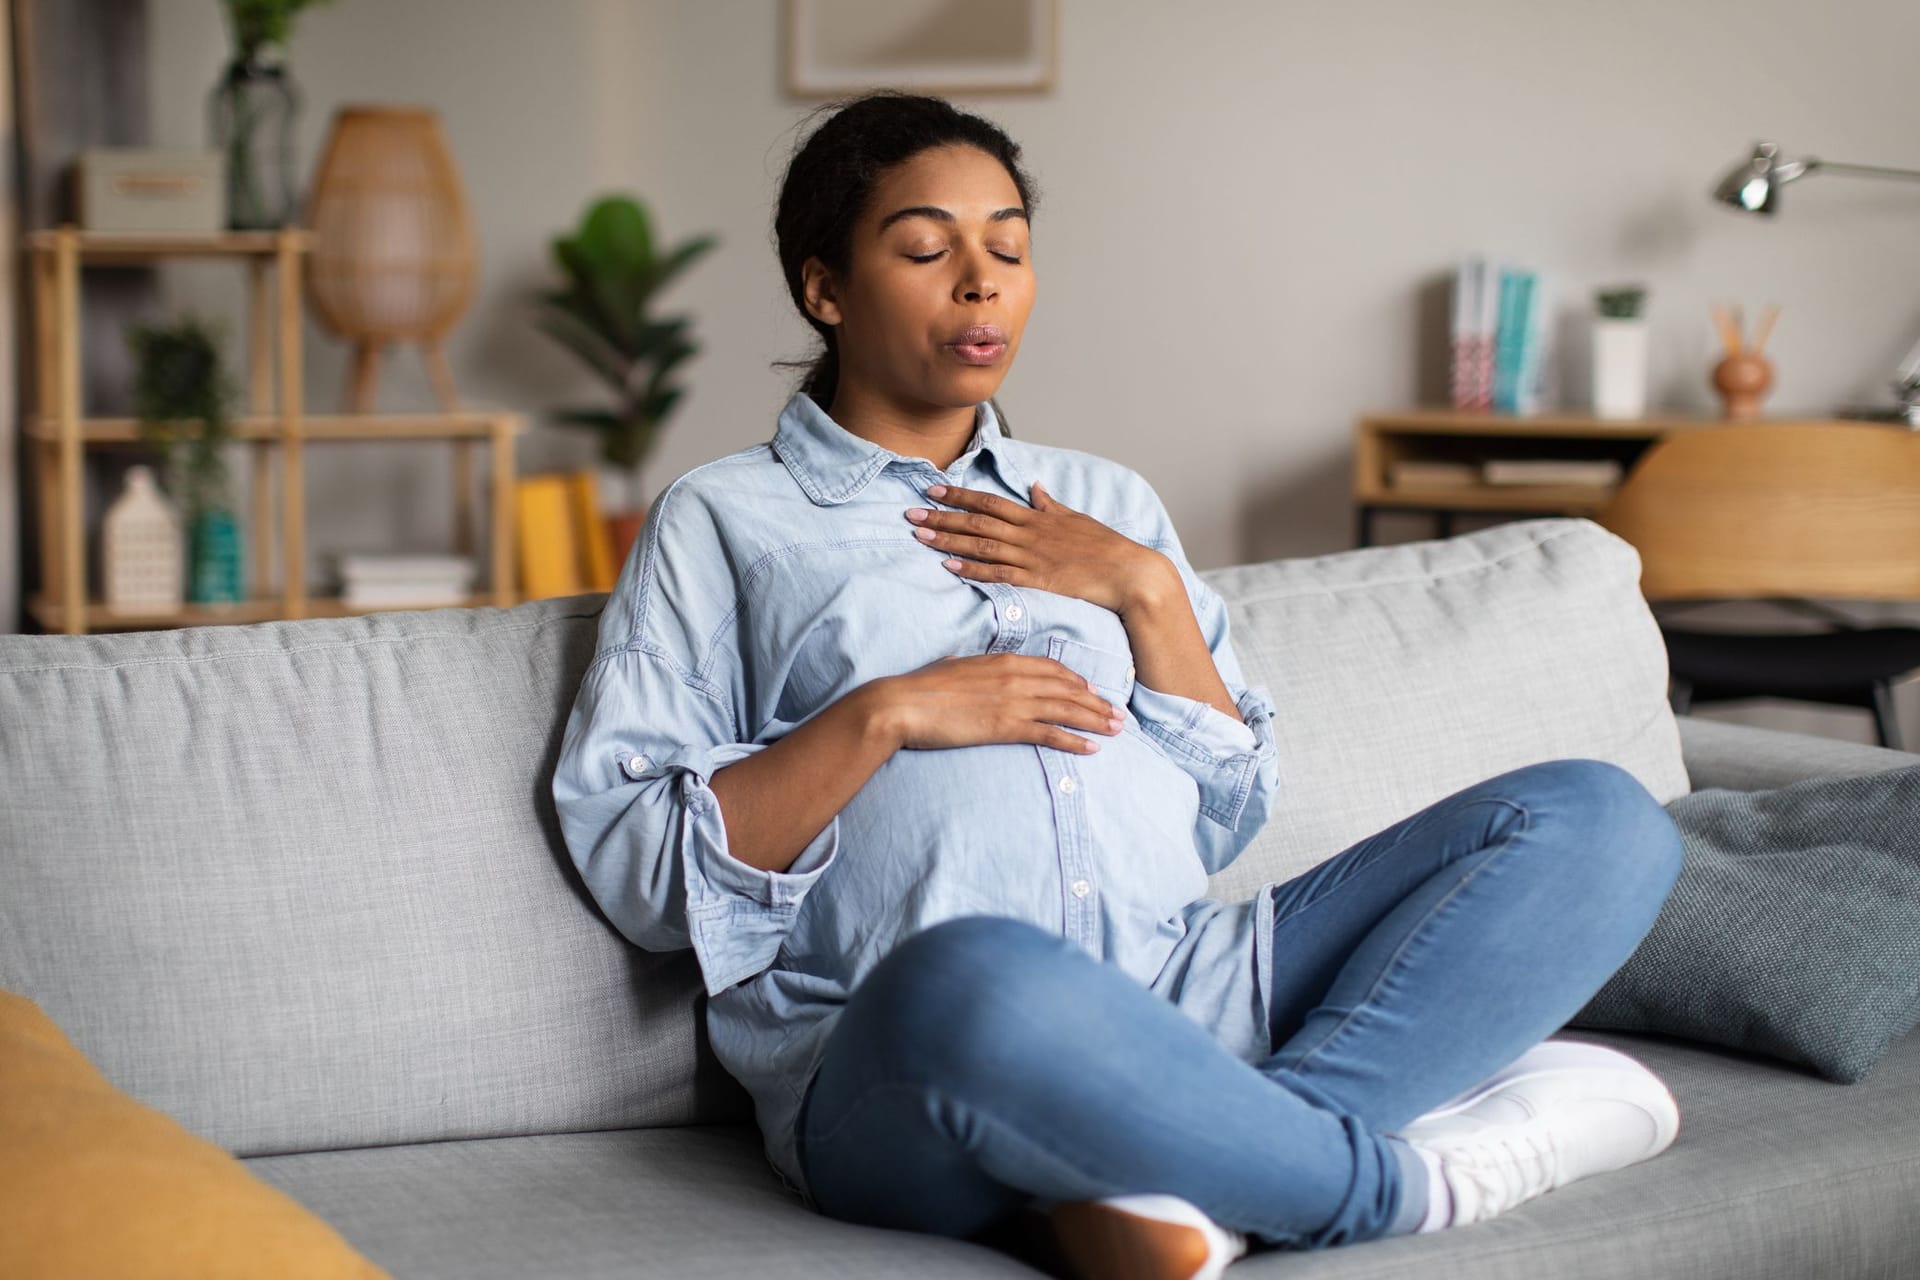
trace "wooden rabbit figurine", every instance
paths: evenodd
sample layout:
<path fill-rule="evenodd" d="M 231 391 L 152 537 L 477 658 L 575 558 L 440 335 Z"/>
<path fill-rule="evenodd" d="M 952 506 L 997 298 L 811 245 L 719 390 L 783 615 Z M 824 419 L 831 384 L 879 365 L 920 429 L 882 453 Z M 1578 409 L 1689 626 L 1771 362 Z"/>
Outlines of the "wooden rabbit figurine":
<path fill-rule="evenodd" d="M 1778 313 L 1778 306 L 1769 306 L 1750 347 L 1743 345 L 1739 307 L 1734 307 L 1730 316 L 1726 308 L 1716 304 L 1711 310 L 1727 353 L 1712 370 L 1711 383 L 1723 401 L 1723 416 L 1729 419 L 1751 419 L 1759 416 L 1761 402 L 1773 383 L 1773 367 L 1763 354 L 1763 348 Z"/>

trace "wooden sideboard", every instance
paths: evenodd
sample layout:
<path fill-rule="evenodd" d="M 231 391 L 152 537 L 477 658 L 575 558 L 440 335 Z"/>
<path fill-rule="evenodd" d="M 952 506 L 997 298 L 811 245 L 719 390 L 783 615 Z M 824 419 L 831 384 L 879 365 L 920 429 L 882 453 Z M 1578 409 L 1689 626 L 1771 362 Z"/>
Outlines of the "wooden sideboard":
<path fill-rule="evenodd" d="M 1608 460 L 1619 462 L 1623 475 L 1649 446 L 1670 433 L 1728 425 L 1718 414 L 1667 414 L 1630 419 L 1608 419 L 1580 413 L 1559 412 L 1519 415 L 1435 408 L 1420 408 L 1362 415 L 1354 426 L 1352 498 L 1356 509 L 1356 546 L 1372 546 L 1375 515 L 1386 510 L 1433 516 L 1439 537 L 1452 536 L 1456 516 L 1495 516 L 1596 515 L 1612 498 L 1613 486 L 1470 484 L 1395 485 L 1392 473 L 1396 462 L 1410 461 L 1479 464 L 1495 459 Z M 1825 423 L 1851 420 L 1782 416 L 1757 419 L 1769 423 Z"/>

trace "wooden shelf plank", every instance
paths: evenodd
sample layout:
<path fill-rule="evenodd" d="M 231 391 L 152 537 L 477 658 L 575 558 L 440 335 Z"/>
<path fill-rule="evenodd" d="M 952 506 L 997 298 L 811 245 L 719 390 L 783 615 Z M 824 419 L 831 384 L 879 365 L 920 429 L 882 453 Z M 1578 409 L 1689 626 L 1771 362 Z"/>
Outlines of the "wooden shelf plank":
<path fill-rule="evenodd" d="M 476 411 L 455 413 L 303 415 L 299 434 L 307 441 L 467 438 L 488 438 L 500 420 L 507 419 L 512 434 L 523 434 L 528 430 L 525 414 L 513 411 Z M 83 445 L 125 445 L 141 443 L 136 418 L 93 417 L 80 419 L 80 438 Z M 275 441 L 284 437 L 279 416 L 271 414 L 250 414 L 234 420 L 233 439 Z M 30 438 L 51 441 L 59 440 L 58 423 L 51 418 L 38 416 L 29 418 L 25 432 Z"/>
<path fill-rule="evenodd" d="M 303 227 L 278 231 L 226 232 L 207 234 L 98 232 L 77 229 L 73 231 L 77 255 L 88 263 L 128 263 L 180 257 L 270 257 L 277 253 L 282 235 L 289 237 L 299 253 L 310 246 L 310 233 Z M 38 252 L 53 252 L 62 233 L 58 228 L 30 231 L 23 238 L 28 249 Z"/>
<path fill-rule="evenodd" d="M 1522 415 L 1431 408 L 1363 413 L 1356 422 L 1356 429 L 1395 433 L 1613 439 L 1653 439 L 1668 433 L 1730 425 L 1732 421 L 1715 414 L 1669 413 L 1630 419 L 1601 418 L 1590 414 L 1559 412 Z M 1799 425 L 1811 422 L 1828 422 L 1834 419 L 1787 416 L 1752 419 L 1757 422 Z"/>

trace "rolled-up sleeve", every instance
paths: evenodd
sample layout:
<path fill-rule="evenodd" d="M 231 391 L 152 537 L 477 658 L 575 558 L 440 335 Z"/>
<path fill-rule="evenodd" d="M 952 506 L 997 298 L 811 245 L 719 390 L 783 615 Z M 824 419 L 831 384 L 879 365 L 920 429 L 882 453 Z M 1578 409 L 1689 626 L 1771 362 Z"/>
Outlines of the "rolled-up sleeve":
<path fill-rule="evenodd" d="M 655 951 L 694 949 L 710 996 L 772 966 L 805 898 L 835 860 L 841 828 L 837 815 L 810 839 L 786 871 L 763 870 L 734 856 L 711 779 L 715 771 L 773 744 L 754 740 L 745 691 L 757 681 L 732 639 L 742 606 L 735 594 L 734 554 L 721 511 L 681 478 L 659 495 L 603 609 L 595 657 L 582 677 L 565 728 L 551 788 L 563 839 L 584 883 L 613 925 L 638 946 Z"/>
<path fill-rule="evenodd" d="M 836 858 L 839 835 L 838 816 L 814 836 L 784 873 L 756 867 L 733 856 L 718 801 L 709 784 L 714 772 L 771 744 L 733 740 L 726 709 L 656 655 L 635 648 L 602 656 L 585 675 L 569 719 L 552 785 L 562 835 L 584 882 L 612 923 L 635 944 L 653 951 L 694 949 L 710 996 L 771 966 L 807 893 Z"/>
<path fill-rule="evenodd" d="M 1194 572 L 1157 496 L 1150 496 L 1150 545 L 1163 552 L 1178 568 L 1197 622 L 1221 677 L 1240 714 L 1238 719 L 1204 701 L 1134 683 L 1128 707 L 1143 729 L 1196 781 L 1201 814 L 1194 833 L 1202 860 L 1211 875 L 1231 864 L 1266 823 L 1279 790 L 1278 755 L 1272 723 L 1276 708 L 1267 688 L 1246 682 L 1231 640 L 1229 610 L 1225 600 Z"/>

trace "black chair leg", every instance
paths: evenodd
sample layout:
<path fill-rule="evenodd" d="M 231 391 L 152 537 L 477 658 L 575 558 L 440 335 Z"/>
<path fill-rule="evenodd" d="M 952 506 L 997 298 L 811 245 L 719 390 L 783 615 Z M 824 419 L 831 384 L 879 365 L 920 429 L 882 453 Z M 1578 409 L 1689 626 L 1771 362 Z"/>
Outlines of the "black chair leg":
<path fill-rule="evenodd" d="M 1672 678 L 1670 682 L 1669 698 L 1672 710 L 1675 715 L 1684 715 L 1688 713 L 1693 699 L 1693 682 Z"/>
<path fill-rule="evenodd" d="M 1902 749 L 1894 696 L 1891 682 L 1883 679 L 1874 682 L 1873 689 L 1874 714 L 1880 745 L 1898 750 Z"/>

